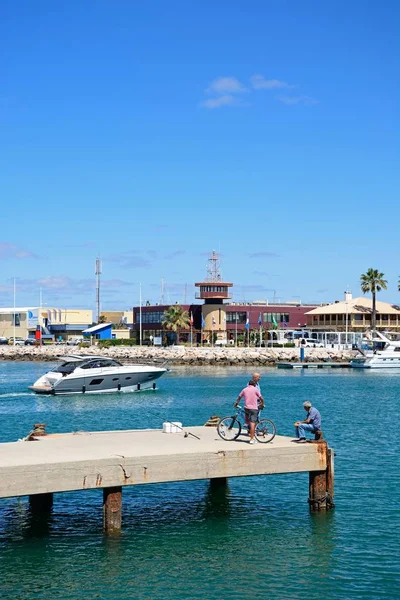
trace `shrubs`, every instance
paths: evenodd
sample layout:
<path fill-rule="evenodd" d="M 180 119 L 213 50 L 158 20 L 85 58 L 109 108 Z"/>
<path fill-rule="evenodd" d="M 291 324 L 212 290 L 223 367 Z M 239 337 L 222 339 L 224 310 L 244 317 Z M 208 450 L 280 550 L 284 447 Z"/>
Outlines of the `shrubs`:
<path fill-rule="evenodd" d="M 102 348 L 106 348 L 118 346 L 136 346 L 137 344 L 135 339 L 110 339 L 106 340 L 100 340 L 98 343 L 98 347 Z"/>

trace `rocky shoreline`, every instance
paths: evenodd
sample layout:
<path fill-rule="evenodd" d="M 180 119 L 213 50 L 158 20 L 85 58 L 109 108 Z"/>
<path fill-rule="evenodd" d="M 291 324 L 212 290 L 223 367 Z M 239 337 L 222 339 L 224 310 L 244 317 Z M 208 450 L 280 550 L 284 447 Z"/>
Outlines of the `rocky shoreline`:
<path fill-rule="evenodd" d="M 57 361 L 64 355 L 77 354 L 88 355 L 93 354 L 136 363 L 165 363 L 172 366 L 201 366 L 214 365 L 227 366 L 256 365 L 272 366 L 279 362 L 298 362 L 300 357 L 299 348 L 203 348 L 179 346 L 174 346 L 166 348 L 150 347 L 114 347 L 102 349 L 94 347 L 80 349 L 71 347 L 59 346 L 47 346 L 40 348 L 29 346 L 5 346 L 0 348 L 0 361 Z M 349 350 L 339 350 L 320 348 L 306 348 L 305 353 L 305 362 L 347 362 L 355 356 L 356 352 Z"/>

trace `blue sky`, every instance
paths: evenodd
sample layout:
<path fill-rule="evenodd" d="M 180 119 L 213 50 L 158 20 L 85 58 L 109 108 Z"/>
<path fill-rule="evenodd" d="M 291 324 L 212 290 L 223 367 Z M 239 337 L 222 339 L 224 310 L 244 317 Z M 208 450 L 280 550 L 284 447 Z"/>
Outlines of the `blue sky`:
<path fill-rule="evenodd" d="M 160 301 L 162 277 L 165 281 L 165 301 L 194 301 L 194 283 L 205 277 L 207 256 L 213 249 L 221 252 L 222 276 L 233 283 L 234 300 L 277 299 L 322 302 L 341 298 L 345 287 L 360 296 L 359 276 L 371 266 L 384 272 L 390 287 L 379 298 L 398 302 L 397 282 L 400 271 L 397 248 L 399 216 L 399 2 L 392 0 L 366 2 L 362 0 L 321 2 L 317 0 L 188 1 L 108 2 L 4 0 L 0 8 L 0 162 L 2 203 L 0 241 L 0 305 L 12 305 L 14 276 L 19 305 L 37 305 L 41 287 L 44 305 L 94 308 L 94 264 L 97 255 L 103 259 L 102 308 L 127 309 L 137 303 L 141 281 L 143 300 Z"/>

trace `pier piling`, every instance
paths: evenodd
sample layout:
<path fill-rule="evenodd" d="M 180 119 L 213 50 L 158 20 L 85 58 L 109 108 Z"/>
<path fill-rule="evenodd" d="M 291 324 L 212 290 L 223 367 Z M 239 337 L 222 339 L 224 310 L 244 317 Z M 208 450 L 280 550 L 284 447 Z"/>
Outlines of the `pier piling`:
<path fill-rule="evenodd" d="M 309 472 L 309 499 L 310 511 L 315 512 L 329 510 L 334 507 L 333 497 L 334 495 L 334 453 L 327 445 L 325 440 L 317 441 L 322 455 L 324 455 L 326 464 L 326 469 L 321 471 L 315 471 Z"/>
<path fill-rule="evenodd" d="M 327 497 L 326 476 L 326 471 L 316 471 L 309 473 L 309 499 L 310 509 L 312 512 L 316 512 L 327 509 L 327 505 L 326 501 Z"/>
<path fill-rule="evenodd" d="M 53 505 L 53 493 L 41 493 L 37 494 L 29 495 L 29 502 L 30 508 L 33 513 L 38 514 L 50 511 Z"/>
<path fill-rule="evenodd" d="M 328 502 L 330 502 L 330 508 L 334 506 L 334 452 L 331 448 L 327 448 L 327 464 L 326 477 L 327 485 L 326 483 L 327 490 Z"/>
<path fill-rule="evenodd" d="M 217 489 L 222 487 L 226 487 L 228 483 L 228 479 L 225 477 L 217 477 L 219 478 L 214 478 L 210 479 L 210 487 L 213 489 Z"/>
<path fill-rule="evenodd" d="M 103 489 L 103 531 L 108 534 L 118 533 L 121 531 L 122 511 L 122 487 L 110 487 Z"/>

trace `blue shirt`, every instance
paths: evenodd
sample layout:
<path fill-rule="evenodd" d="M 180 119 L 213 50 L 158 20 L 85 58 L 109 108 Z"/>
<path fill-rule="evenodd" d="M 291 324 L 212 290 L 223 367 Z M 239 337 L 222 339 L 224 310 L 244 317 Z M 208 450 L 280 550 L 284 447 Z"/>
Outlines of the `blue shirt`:
<path fill-rule="evenodd" d="M 311 406 L 310 412 L 309 410 L 307 418 L 313 426 L 315 430 L 317 430 L 321 428 L 321 417 L 320 413 L 316 408 L 312 407 Z"/>

